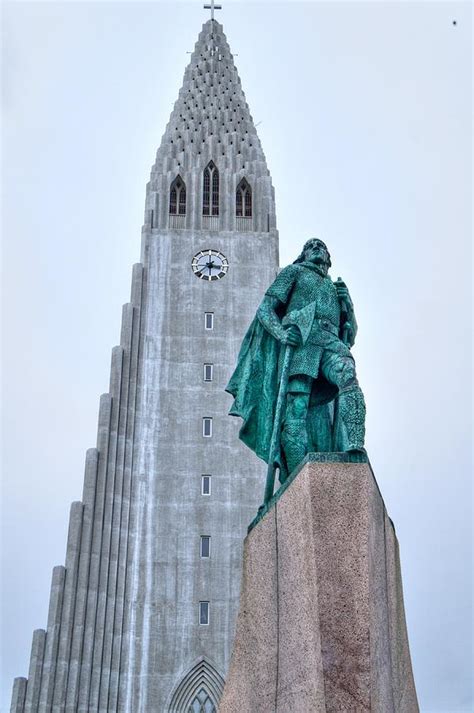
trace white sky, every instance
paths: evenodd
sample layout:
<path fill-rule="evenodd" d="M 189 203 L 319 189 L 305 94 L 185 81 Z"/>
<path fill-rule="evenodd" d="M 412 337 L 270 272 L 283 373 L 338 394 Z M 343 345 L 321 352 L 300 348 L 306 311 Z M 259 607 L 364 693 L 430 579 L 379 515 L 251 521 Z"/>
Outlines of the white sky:
<path fill-rule="evenodd" d="M 333 277 L 344 276 L 355 302 L 360 329 L 354 352 L 367 403 L 367 449 L 400 541 L 405 600 L 415 677 L 422 711 L 451 713 L 472 710 L 471 593 L 470 341 L 471 145 L 471 11 L 468 3 L 226 3 L 217 16 L 224 26 L 265 152 L 275 185 L 282 265 L 294 259 L 306 238 L 315 235 L 327 241 L 333 260 Z M 11 3 L 4 6 L 3 245 L 3 395 L 4 409 L 3 474 L 3 709 L 8 710 L 12 677 L 27 674 L 32 630 L 46 625 L 51 569 L 64 561 L 69 504 L 81 497 L 85 449 L 95 444 L 99 393 L 107 391 L 111 347 L 118 342 L 122 302 L 128 301 L 132 264 L 138 261 L 146 182 L 196 38 L 208 14 L 196 3 Z"/>

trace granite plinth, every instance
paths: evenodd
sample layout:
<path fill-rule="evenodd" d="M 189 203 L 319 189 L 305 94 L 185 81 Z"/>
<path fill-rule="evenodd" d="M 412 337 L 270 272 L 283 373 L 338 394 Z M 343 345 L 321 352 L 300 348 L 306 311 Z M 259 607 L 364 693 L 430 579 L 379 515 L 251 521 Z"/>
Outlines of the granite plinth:
<path fill-rule="evenodd" d="M 369 464 L 344 462 L 313 462 L 309 460 L 249 533 L 245 541 L 241 599 L 232 659 L 218 713 L 363 713 L 415 713 L 419 711 L 411 665 L 405 620 L 397 539 Z"/>

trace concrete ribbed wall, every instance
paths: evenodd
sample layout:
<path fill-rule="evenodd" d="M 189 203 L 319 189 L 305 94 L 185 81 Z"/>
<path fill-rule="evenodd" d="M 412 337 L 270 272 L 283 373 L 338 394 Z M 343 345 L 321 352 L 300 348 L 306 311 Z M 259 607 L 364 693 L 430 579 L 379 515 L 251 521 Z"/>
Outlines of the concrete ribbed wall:
<path fill-rule="evenodd" d="M 265 290 L 277 272 L 278 252 L 273 186 L 222 27 L 210 21 L 203 26 L 147 186 L 145 221 L 142 236 L 142 262 L 133 268 L 131 300 L 123 309 L 120 344 L 112 350 L 110 390 L 100 398 L 97 446 L 87 451 L 82 502 L 72 503 L 65 565 L 53 570 L 47 629 L 34 632 L 28 678 L 15 678 L 11 710 L 17 713 L 163 712 L 185 705 L 195 686 L 207 686 L 212 700 L 219 698 L 229 660 L 239 595 L 242 539 L 262 496 L 264 466 L 238 442 L 238 424 L 227 416 L 230 399 L 224 392 L 243 336 Z M 211 158 L 220 172 L 219 224 L 209 231 L 202 220 L 202 172 Z M 229 273 L 220 281 L 204 282 L 191 271 L 191 258 L 200 250 L 209 248 L 222 251 L 230 261 Z M 187 209 L 184 229 L 169 229 L 169 187 L 179 173 L 187 185 Z M 235 190 L 243 176 L 252 188 L 253 217 L 245 229 L 236 230 Z M 201 598 L 211 602 L 210 626 L 199 626 L 196 612 Z M 212 558 L 204 562 L 198 553 L 201 533 L 212 536 Z M 212 474 L 212 495 L 205 499 L 200 493 L 201 473 Z M 202 417 L 213 417 L 214 438 L 202 438 Z M 215 312 L 215 329 L 208 333 L 203 326 L 205 310 Z M 203 382 L 202 363 L 214 363 L 214 382 Z"/>

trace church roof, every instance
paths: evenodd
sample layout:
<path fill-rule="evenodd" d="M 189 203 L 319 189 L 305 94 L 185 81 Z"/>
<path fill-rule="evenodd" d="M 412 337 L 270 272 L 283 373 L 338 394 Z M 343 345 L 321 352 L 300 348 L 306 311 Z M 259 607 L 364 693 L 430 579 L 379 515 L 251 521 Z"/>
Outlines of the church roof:
<path fill-rule="evenodd" d="M 179 172 L 206 164 L 209 159 L 234 173 L 241 171 L 259 176 L 269 175 L 265 158 L 245 96 L 232 54 L 221 24 L 214 20 L 209 20 L 203 25 L 184 75 L 184 80 L 156 157 L 153 173 Z"/>

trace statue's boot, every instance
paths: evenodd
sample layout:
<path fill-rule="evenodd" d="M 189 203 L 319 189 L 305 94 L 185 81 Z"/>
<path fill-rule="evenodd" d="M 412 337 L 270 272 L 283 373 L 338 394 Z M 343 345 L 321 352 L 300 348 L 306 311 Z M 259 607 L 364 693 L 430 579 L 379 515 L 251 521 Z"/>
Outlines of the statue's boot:
<path fill-rule="evenodd" d="M 363 394 L 359 386 L 355 385 L 346 389 L 342 389 L 339 394 L 339 408 L 340 416 L 346 430 L 348 442 L 345 449 L 347 451 L 365 452 L 364 446 L 365 428 L 365 418 L 366 408 Z"/>
<path fill-rule="evenodd" d="M 308 451 L 308 439 L 306 417 L 304 418 L 286 418 L 284 421 L 281 438 L 281 443 L 285 457 L 289 475 L 299 465 L 306 455 Z"/>

